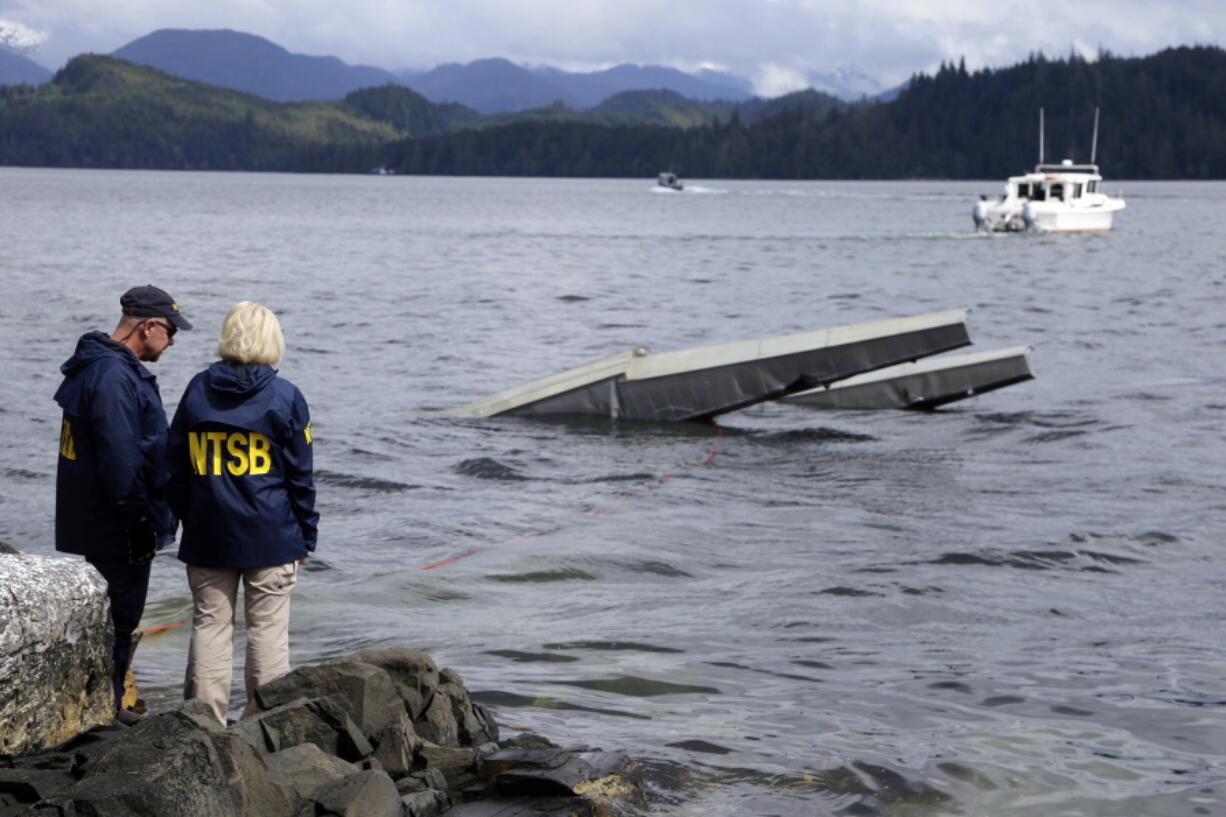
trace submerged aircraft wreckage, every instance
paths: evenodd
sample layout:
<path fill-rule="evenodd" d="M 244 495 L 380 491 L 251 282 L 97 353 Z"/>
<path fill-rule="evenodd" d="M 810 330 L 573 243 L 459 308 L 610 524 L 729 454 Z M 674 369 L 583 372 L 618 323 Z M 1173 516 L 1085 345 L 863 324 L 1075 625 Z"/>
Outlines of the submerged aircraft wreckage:
<path fill-rule="evenodd" d="M 816 408 L 839 409 L 934 409 L 943 405 L 1035 378 L 1027 345 L 1000 350 L 951 356 L 903 364 L 849 378 L 825 387 L 799 392 L 780 399 L 786 402 Z"/>
<path fill-rule="evenodd" d="M 587 415 L 654 421 L 705 420 L 767 400 L 790 398 L 799 404 L 836 408 L 854 407 L 838 385 L 851 378 L 884 369 L 875 385 L 857 391 L 858 408 L 929 408 L 1032 377 L 1026 351 L 1005 350 L 989 363 L 982 355 L 962 356 L 923 370 L 889 368 L 969 345 L 970 339 L 966 308 L 657 354 L 641 348 L 593 361 L 481 399 L 448 413 L 460 417 Z M 841 391 L 845 397 L 830 401 L 830 395 Z"/>

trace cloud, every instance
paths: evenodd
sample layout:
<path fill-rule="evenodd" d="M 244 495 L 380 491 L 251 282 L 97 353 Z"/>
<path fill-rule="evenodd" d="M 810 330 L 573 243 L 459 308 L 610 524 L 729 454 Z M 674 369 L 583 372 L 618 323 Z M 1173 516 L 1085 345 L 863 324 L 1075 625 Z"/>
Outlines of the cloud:
<path fill-rule="evenodd" d="M 30 51 L 36 48 L 47 39 L 47 34 L 32 29 L 19 23 L 10 21 L 0 18 L 0 46 L 6 47 L 13 51 L 24 52 Z"/>
<path fill-rule="evenodd" d="M 750 77 L 758 94 L 765 97 L 776 97 L 808 87 L 809 83 L 806 71 L 799 69 L 769 63 L 762 66 L 754 76 Z"/>

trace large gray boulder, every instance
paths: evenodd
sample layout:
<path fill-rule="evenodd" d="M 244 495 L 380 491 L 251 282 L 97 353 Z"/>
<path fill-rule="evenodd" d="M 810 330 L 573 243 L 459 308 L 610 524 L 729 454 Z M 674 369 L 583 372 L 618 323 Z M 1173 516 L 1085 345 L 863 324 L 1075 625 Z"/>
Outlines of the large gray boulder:
<path fill-rule="evenodd" d="M 333 697 L 354 720 L 368 740 L 376 739 L 386 724 L 396 721 L 406 708 L 387 673 L 375 666 L 356 662 L 346 662 L 341 664 L 303 666 L 258 688 L 255 693 L 259 707 L 264 711 L 304 698 Z"/>
<path fill-rule="evenodd" d="M 341 780 L 360 771 L 356 766 L 326 753 L 316 744 L 304 743 L 265 756 L 266 765 L 282 782 L 291 787 L 300 797 L 307 799 L 324 784 Z"/>
<path fill-rule="evenodd" d="M 0 817 L 383 817 L 573 817 L 613 817 L 645 806 L 636 765 L 622 754 L 589 749 L 565 750 L 538 736 L 525 735 L 503 742 L 470 742 L 498 731 L 491 717 L 471 701 L 456 672 L 437 668 L 426 655 L 407 650 L 367 651 L 340 662 L 300 668 L 256 693 L 268 708 L 227 728 L 218 723 L 207 704 L 191 699 L 144 718 L 131 728 L 115 725 L 93 729 L 50 752 L 0 758 Z M 426 732 L 449 741 L 445 746 L 425 737 Z"/>
<path fill-rule="evenodd" d="M 440 669 L 426 653 L 400 648 L 378 650 L 366 650 L 354 654 L 345 660 L 362 662 L 381 668 L 390 676 L 397 691 L 403 698 L 417 735 L 438 745 L 451 747 L 476 746 L 499 739 L 497 724 L 481 706 L 472 702 L 459 674 L 449 668 Z"/>
<path fill-rule="evenodd" d="M 596 750 L 579 751 L 560 749 L 531 750 L 507 749 L 485 758 L 485 767 L 497 792 L 504 796 L 565 796 L 586 797 L 593 800 L 617 800 L 630 803 L 640 796 L 641 786 L 637 764 L 622 753 Z"/>
<path fill-rule="evenodd" d="M 402 812 L 400 796 L 391 778 L 384 772 L 376 770 L 366 770 L 337 781 L 325 784 L 316 791 L 312 798 L 320 807 L 315 812 L 343 817 L 401 817 Z"/>
<path fill-rule="evenodd" d="M 402 648 L 388 648 L 359 651 L 348 657 L 346 661 L 356 661 L 376 666 L 387 672 L 404 702 L 411 720 L 415 722 L 421 719 L 439 684 L 439 669 L 431 657 L 424 652 Z"/>
<path fill-rule="evenodd" d="M 422 743 L 416 735 L 406 712 L 400 711 L 392 721 L 384 725 L 374 743 L 375 749 L 373 757 L 392 778 L 398 780 L 414 770 L 415 756 Z"/>
<path fill-rule="evenodd" d="M 111 681 L 113 631 L 104 579 L 85 561 L 28 554 L 0 556 L 0 755 L 32 752 L 62 743 L 82 732 L 114 719 L 114 703 Z"/>
<path fill-rule="evenodd" d="M 388 738 L 388 725 L 394 726 L 392 740 L 404 745 L 385 750 L 397 753 L 406 747 L 411 753 L 420 738 L 444 747 L 472 747 L 498 740 L 498 726 L 484 709 L 472 701 L 458 673 L 448 667 L 441 670 L 427 654 L 418 651 L 393 648 L 358 652 L 340 661 L 299 667 L 256 690 L 255 695 L 258 709 L 270 710 L 304 699 L 331 698 L 349 713 L 373 746 L 381 746 Z M 408 724 L 401 724 L 400 713 L 407 715 Z"/>
<path fill-rule="evenodd" d="M 194 712 L 181 710 L 149 716 L 116 737 L 83 747 L 81 765 L 75 772 L 80 778 L 70 787 L 45 798 L 30 809 L 30 817 L 65 815 L 97 817 L 136 817 L 141 814 L 162 817 L 242 817 L 295 814 L 300 800 L 292 788 L 279 781 L 257 752 L 246 741 L 233 734 L 204 727 Z"/>
<path fill-rule="evenodd" d="M 329 697 L 309 699 L 297 699 L 262 712 L 231 727 L 231 731 L 247 740 L 260 754 L 269 754 L 306 743 L 314 744 L 327 753 L 349 762 L 357 763 L 373 754 L 373 747 L 337 700 Z"/>

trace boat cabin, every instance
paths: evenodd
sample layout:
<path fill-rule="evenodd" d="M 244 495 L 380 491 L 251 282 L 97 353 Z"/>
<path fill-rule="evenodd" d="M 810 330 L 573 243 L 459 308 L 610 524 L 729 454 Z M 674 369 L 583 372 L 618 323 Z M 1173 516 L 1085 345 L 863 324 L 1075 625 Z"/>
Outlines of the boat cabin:
<path fill-rule="evenodd" d="M 1068 159 L 1060 164 L 1038 164 L 1034 171 L 1023 176 L 1010 178 L 1006 195 L 1007 199 L 1026 199 L 1036 202 L 1052 200 L 1070 202 L 1098 192 L 1099 183 L 1102 179 L 1097 166 L 1092 164 L 1074 164 Z"/>

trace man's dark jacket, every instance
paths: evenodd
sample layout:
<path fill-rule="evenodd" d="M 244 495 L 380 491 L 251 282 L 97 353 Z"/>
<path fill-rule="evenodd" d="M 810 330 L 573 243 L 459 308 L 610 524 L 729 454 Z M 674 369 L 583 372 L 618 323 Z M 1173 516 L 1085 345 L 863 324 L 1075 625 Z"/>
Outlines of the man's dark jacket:
<path fill-rule="evenodd" d="M 56 549 L 97 559 L 128 561 L 128 527 L 142 519 L 157 532 L 162 543 L 169 542 L 176 525 L 165 498 L 167 423 L 155 378 L 127 348 L 100 331 L 83 334 L 72 357 L 60 367 L 65 377 L 54 397 L 63 411 L 57 473 Z"/>
<path fill-rule="evenodd" d="M 188 564 L 205 567 L 249 568 L 278 565 L 301 559 L 316 548 L 317 531 L 309 407 L 299 390 L 268 365 L 235 365 L 220 360 L 192 378 L 180 402 L 170 429 L 168 495 L 173 509 L 184 522 L 178 557 Z"/>

